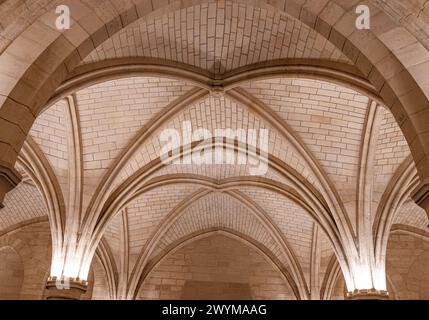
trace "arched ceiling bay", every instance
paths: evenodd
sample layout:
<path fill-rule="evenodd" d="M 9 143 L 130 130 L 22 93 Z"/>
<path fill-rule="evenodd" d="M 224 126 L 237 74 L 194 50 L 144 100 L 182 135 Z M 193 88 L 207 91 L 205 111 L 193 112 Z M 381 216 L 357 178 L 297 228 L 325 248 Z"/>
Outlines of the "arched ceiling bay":
<path fill-rule="evenodd" d="M 322 59 L 350 63 L 349 59 L 318 33 L 296 20 L 286 15 L 281 14 L 269 8 L 263 9 L 226 1 L 197 5 L 184 9 L 174 11 L 142 21 L 138 20 L 125 28 L 99 46 L 84 60 L 82 64 L 93 63 L 111 59 L 139 57 L 173 61 L 193 66 L 206 71 L 214 77 L 221 75 L 229 71 L 252 64 L 273 60 L 290 58 L 299 59 Z"/>

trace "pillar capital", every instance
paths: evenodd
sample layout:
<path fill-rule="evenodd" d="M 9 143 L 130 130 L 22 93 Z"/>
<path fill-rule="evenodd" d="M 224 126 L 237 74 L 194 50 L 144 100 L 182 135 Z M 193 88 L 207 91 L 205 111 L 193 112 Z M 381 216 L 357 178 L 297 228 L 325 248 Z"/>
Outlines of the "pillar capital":
<path fill-rule="evenodd" d="M 429 178 L 426 178 L 412 191 L 411 196 L 415 203 L 424 209 L 429 217 Z"/>
<path fill-rule="evenodd" d="M 355 290 L 352 292 L 348 292 L 345 297 L 349 300 L 389 300 L 389 295 L 387 291 L 374 289 L 365 289 L 363 290 Z"/>
<path fill-rule="evenodd" d="M 0 162 L 0 208 L 4 207 L 3 206 L 3 202 L 5 195 L 19 184 L 21 180 L 22 179 L 20 175 L 16 170 L 5 163 L 1 161 Z"/>
<path fill-rule="evenodd" d="M 86 293 L 88 286 L 88 282 L 78 279 L 58 279 L 55 277 L 49 277 L 47 281 L 46 287 L 47 291 L 46 298 L 48 300 L 80 300 L 81 296 Z"/>

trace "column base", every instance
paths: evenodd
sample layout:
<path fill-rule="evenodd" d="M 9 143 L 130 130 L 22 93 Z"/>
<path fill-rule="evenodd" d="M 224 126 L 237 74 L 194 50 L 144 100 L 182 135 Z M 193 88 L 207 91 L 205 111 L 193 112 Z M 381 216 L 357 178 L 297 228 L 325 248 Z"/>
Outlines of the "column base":
<path fill-rule="evenodd" d="M 80 300 L 82 295 L 86 293 L 88 285 L 87 281 L 85 281 L 78 279 L 58 279 L 55 277 L 49 277 L 47 281 L 46 287 L 47 291 L 45 296 L 47 300 Z"/>
<path fill-rule="evenodd" d="M 355 290 L 352 292 L 348 292 L 346 295 L 346 299 L 349 300 L 389 300 L 389 295 L 387 291 L 372 289 L 365 289 L 363 290 Z"/>

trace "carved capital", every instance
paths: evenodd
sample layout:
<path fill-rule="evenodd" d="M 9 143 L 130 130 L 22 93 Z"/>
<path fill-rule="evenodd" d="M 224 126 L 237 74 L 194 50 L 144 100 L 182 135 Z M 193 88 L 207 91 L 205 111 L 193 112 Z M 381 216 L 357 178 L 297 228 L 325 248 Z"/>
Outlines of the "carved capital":
<path fill-rule="evenodd" d="M 82 295 L 86 293 L 88 286 L 88 282 L 79 279 L 75 279 L 67 278 L 58 279 L 55 277 L 49 277 L 47 281 L 46 287 L 47 291 L 46 298 L 48 300 L 80 300 Z"/>
<path fill-rule="evenodd" d="M 345 297 L 349 300 L 389 300 L 389 295 L 387 291 L 372 289 L 366 289 L 364 290 L 355 290 L 352 292 L 348 292 Z"/>
<path fill-rule="evenodd" d="M 22 178 L 18 172 L 13 168 L 11 168 L 6 164 L 2 162 L 0 162 L 0 208 L 4 207 L 3 206 L 3 201 L 6 194 L 17 186 L 20 182 Z"/>

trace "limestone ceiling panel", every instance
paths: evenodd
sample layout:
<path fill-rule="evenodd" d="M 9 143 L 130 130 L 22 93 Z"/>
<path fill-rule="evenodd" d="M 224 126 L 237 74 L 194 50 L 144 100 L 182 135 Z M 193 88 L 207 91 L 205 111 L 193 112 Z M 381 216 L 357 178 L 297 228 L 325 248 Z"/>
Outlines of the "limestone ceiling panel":
<path fill-rule="evenodd" d="M 219 284 L 220 287 L 231 282 L 238 284 L 249 284 L 251 292 L 250 296 L 254 299 L 295 300 L 296 296 L 277 268 L 272 266 L 272 261 L 256 248 L 243 239 L 237 239 L 228 234 L 220 233 L 214 233 L 189 240 L 183 245 L 163 258 L 152 270 L 148 275 L 142 285 L 138 295 L 138 299 L 176 299 L 182 296 L 183 288 L 187 287 L 186 282 L 191 278 L 190 282 L 202 280 L 204 285 L 209 280 Z M 216 293 L 222 290 L 209 286 L 205 288 L 210 291 L 210 295 L 204 295 L 204 298 L 216 297 Z M 203 298 L 200 293 L 205 289 L 199 288 L 196 298 Z M 166 281 L 171 276 L 181 280 Z M 237 298 L 234 294 L 225 298 Z M 191 298 L 188 293 L 187 298 Z"/>
<path fill-rule="evenodd" d="M 313 237 L 314 222 L 308 213 L 299 205 L 285 197 L 280 197 L 275 193 L 271 191 L 258 188 L 244 187 L 239 190 L 259 205 L 269 216 L 285 237 L 293 249 L 295 254 L 299 261 L 308 283 L 310 279 L 311 257 L 311 252 Z"/>
<path fill-rule="evenodd" d="M 221 74 L 246 65 L 272 60 L 286 58 L 299 58 L 322 59 L 351 63 L 348 59 L 328 41 L 313 30 L 294 19 L 276 12 L 271 9 L 262 9 L 226 1 L 207 3 L 172 12 L 146 20 L 138 20 L 125 28 L 107 40 L 97 48 L 84 60 L 84 64 L 115 58 L 134 57 L 155 58 L 183 63 L 208 71 L 213 75 Z"/>
<path fill-rule="evenodd" d="M 0 208 L 0 233 L 6 229 L 27 221 L 47 216 L 47 211 L 43 197 L 35 186 L 26 182 L 24 182 L 19 184 L 16 188 L 6 195 L 4 204 L 5 208 Z"/>
<path fill-rule="evenodd" d="M 236 199 L 226 194 L 220 193 L 211 193 L 206 196 L 197 200 L 190 205 L 175 222 L 174 224 L 169 227 L 160 239 L 152 255 L 154 257 L 161 253 L 172 244 L 177 241 L 199 231 L 209 230 L 215 228 L 223 228 L 236 231 L 248 236 L 263 245 L 282 261 L 285 262 L 282 249 L 266 228 L 249 211 L 243 204 Z"/>
<path fill-rule="evenodd" d="M 83 163 L 86 184 L 95 189 L 102 176 L 111 166 L 113 162 L 130 142 L 145 125 L 170 103 L 194 87 L 181 81 L 162 78 L 136 77 L 105 82 L 80 91 L 76 95 L 82 135 Z"/>
<path fill-rule="evenodd" d="M 62 100 L 43 112 L 42 114 L 38 116 L 30 132 L 30 136 L 36 143 L 38 147 L 43 153 L 46 158 L 49 162 L 62 188 L 63 192 L 67 193 L 66 186 L 66 182 L 68 177 L 69 167 L 69 161 L 68 138 L 69 135 L 66 114 L 68 106 L 66 101 Z"/>
<path fill-rule="evenodd" d="M 401 224 L 410 226 L 418 228 L 427 231 L 429 225 L 429 221 L 426 212 L 420 207 L 419 207 L 410 197 L 402 206 L 398 211 L 397 215 L 394 222 L 396 224 Z"/>
<path fill-rule="evenodd" d="M 179 203 L 189 197 L 198 190 L 198 186 L 174 184 L 174 185 L 161 187 L 148 192 L 132 201 L 126 208 L 127 212 L 129 233 L 129 269 L 133 268 L 136 260 L 144 247 L 154 234 L 161 224 Z"/>
<path fill-rule="evenodd" d="M 192 124 L 192 131 L 203 127 L 214 135 L 216 129 L 223 129 L 230 128 L 233 130 L 242 129 L 246 130 L 251 129 L 269 129 L 269 138 L 268 153 L 288 164 L 317 187 L 318 181 L 306 166 L 304 158 L 298 152 L 294 146 L 277 130 L 271 127 L 271 125 L 260 116 L 253 113 L 244 105 L 237 103 L 226 97 L 213 97 L 211 96 L 186 108 L 157 130 L 147 142 L 143 145 L 138 150 L 128 162 L 115 181 L 115 185 L 119 185 L 139 169 L 150 162 L 159 159 L 163 147 L 165 143 L 160 143 L 159 136 L 162 131 L 167 128 L 172 128 L 182 133 L 183 128 L 183 121 L 190 121 Z"/>
<path fill-rule="evenodd" d="M 362 140 L 362 133 L 368 106 L 368 98 L 354 91 L 338 85 L 314 80 L 281 78 L 250 82 L 243 85 L 244 89 L 262 101 L 268 106 L 295 131 L 308 147 L 333 182 L 348 210 L 350 215 L 354 217 L 357 181 L 360 157 L 360 148 Z"/>
<path fill-rule="evenodd" d="M 395 172 L 399 167 L 411 153 L 407 143 L 398 124 L 389 110 L 382 108 L 383 116 L 378 133 L 377 149 L 375 153 L 374 174 L 374 188 L 373 201 L 378 202 Z"/>

